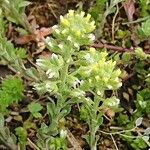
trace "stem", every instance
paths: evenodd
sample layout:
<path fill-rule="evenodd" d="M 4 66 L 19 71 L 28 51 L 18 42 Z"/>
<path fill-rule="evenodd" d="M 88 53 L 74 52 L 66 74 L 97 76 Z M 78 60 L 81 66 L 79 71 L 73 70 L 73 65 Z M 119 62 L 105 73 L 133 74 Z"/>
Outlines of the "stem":
<path fill-rule="evenodd" d="M 111 137 L 113 142 L 116 149 L 117 150 L 119 150 L 116 143 L 112 134 L 110 134 Z"/>
<path fill-rule="evenodd" d="M 58 128 L 58 123 L 60 118 L 61 119 L 59 115 L 65 104 L 66 100 L 66 95 L 64 94 L 65 88 L 66 80 L 68 73 L 68 71 L 69 63 L 65 63 L 65 65 L 63 67 L 60 72 L 60 76 L 61 82 L 58 88 L 59 88 L 60 94 L 59 99 L 58 97 L 55 111 L 55 114 L 58 114 L 53 119 L 51 123 L 51 127 L 55 126 L 52 124 L 55 124 L 57 121 L 57 127 L 55 128 Z"/>
<path fill-rule="evenodd" d="M 30 147 L 35 149 L 36 150 L 40 150 L 28 137 L 27 139 Z"/>
<path fill-rule="evenodd" d="M 114 135 L 115 134 L 122 134 L 123 133 L 135 131 L 136 127 L 133 128 L 128 130 L 119 131 L 117 132 L 113 132 L 111 133 L 100 130 L 101 133 L 110 135 L 110 134 Z"/>
<path fill-rule="evenodd" d="M 150 16 L 145 16 L 147 17 L 137 19 L 137 20 L 132 21 L 128 22 L 121 23 L 123 24 L 121 25 L 125 25 L 137 23 L 144 21 L 150 18 Z"/>
<path fill-rule="evenodd" d="M 61 91 L 64 90 L 65 85 L 66 81 L 66 78 L 68 74 L 68 71 L 69 63 L 66 63 L 62 69 L 61 72 L 61 78 L 62 84 L 60 86 Z"/>
<path fill-rule="evenodd" d="M 91 117 L 90 132 L 90 144 L 91 150 L 97 150 L 97 144 L 96 133 L 98 129 L 97 128 L 97 122 L 93 122 L 93 120 L 97 120 L 97 115 L 99 114 L 97 114 L 100 101 L 100 97 L 99 96 L 95 96 L 94 101 L 93 107 L 92 105 L 94 111 Z"/>
<path fill-rule="evenodd" d="M 96 133 L 95 132 L 91 130 L 90 135 L 90 146 L 91 150 L 97 150 L 97 144 L 95 135 Z"/>

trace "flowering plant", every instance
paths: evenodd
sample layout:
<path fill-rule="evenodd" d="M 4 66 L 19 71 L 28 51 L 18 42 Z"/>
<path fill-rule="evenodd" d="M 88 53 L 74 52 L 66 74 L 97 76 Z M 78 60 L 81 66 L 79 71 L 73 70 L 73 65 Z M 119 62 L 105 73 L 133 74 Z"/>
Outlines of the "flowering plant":
<path fill-rule="evenodd" d="M 81 116 L 87 123 L 89 127 L 89 131 L 87 135 L 86 134 L 86 139 L 90 146 L 92 150 L 96 150 L 97 141 L 98 139 L 96 135 L 100 125 L 102 124 L 102 118 L 103 114 L 100 110 L 104 108 L 114 108 L 118 106 L 119 100 L 114 96 L 110 98 L 105 98 L 104 92 L 107 90 L 115 90 L 121 86 L 119 76 L 121 72 L 119 69 L 116 69 L 116 62 L 109 59 L 107 51 L 97 51 L 93 48 L 86 47 L 93 43 L 95 38 L 91 32 L 95 29 L 94 21 L 91 21 L 90 15 L 85 16 L 85 12 L 77 13 L 71 9 L 68 14 L 60 17 L 60 24 L 53 27 L 53 37 L 50 37 L 45 40 L 47 46 L 52 53 L 50 58 L 37 59 L 37 64 L 40 74 L 34 70 L 28 70 L 28 74 L 30 74 L 36 80 L 33 84 L 36 90 L 41 93 L 50 93 L 48 98 L 52 101 L 47 105 L 47 111 L 50 117 L 50 125 L 47 130 L 53 136 L 57 135 L 60 131 L 65 130 L 64 125 L 62 128 L 62 119 L 64 122 L 64 118 L 71 110 L 72 104 L 76 103 L 80 103 L 81 108 L 80 110 Z M 94 98 L 87 96 L 87 93 L 91 93 Z M 56 101 L 52 99 L 53 96 Z M 99 103 L 102 102 L 102 105 Z"/>

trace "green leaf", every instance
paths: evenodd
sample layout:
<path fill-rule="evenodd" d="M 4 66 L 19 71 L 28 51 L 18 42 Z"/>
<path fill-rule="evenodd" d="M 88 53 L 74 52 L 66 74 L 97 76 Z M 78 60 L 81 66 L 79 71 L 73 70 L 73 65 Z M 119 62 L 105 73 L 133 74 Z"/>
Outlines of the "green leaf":
<path fill-rule="evenodd" d="M 48 103 L 47 106 L 47 112 L 50 116 L 52 120 L 55 116 L 58 108 L 56 106 L 54 102 L 50 103 Z"/>
<path fill-rule="evenodd" d="M 4 127 L 4 117 L 2 113 L 0 113 L 0 129 L 1 131 Z"/>
<path fill-rule="evenodd" d="M 136 127 L 140 126 L 142 123 L 143 118 L 141 117 L 139 118 L 135 121 Z"/>
<path fill-rule="evenodd" d="M 149 140 L 149 136 L 142 136 L 142 138 L 143 140 L 148 142 Z"/>
<path fill-rule="evenodd" d="M 18 7 L 19 7 L 22 8 L 20 7 L 25 7 L 31 4 L 31 2 L 27 1 L 21 1 L 23 2 L 19 3 Z"/>
<path fill-rule="evenodd" d="M 144 135 L 150 135 L 150 128 L 149 126 L 146 130 L 145 128 Z"/>
<path fill-rule="evenodd" d="M 142 26 L 138 28 L 138 32 L 137 33 L 139 37 L 140 38 L 144 40 L 148 38 L 149 36 L 150 38 L 150 19 L 147 19 L 146 21 L 142 23 Z"/>
<path fill-rule="evenodd" d="M 67 105 L 69 106 L 64 107 L 62 111 L 60 112 L 59 117 L 61 119 L 68 115 L 69 114 L 71 110 L 71 106 Z"/>
<path fill-rule="evenodd" d="M 7 76 L 7 78 L 2 81 L 2 85 L 0 86 L 2 86 L 0 92 L 0 112 L 5 113 L 6 113 L 7 109 L 7 107 L 14 103 L 16 103 L 16 104 L 20 101 L 22 100 L 23 96 L 24 86 L 21 79 L 13 76 Z"/>
<path fill-rule="evenodd" d="M 39 113 L 32 113 L 35 118 L 41 118 L 43 116 Z"/>
<path fill-rule="evenodd" d="M 19 48 L 16 55 L 20 58 L 23 59 L 27 58 L 26 50 L 22 48 Z"/>
<path fill-rule="evenodd" d="M 33 102 L 29 104 L 28 107 L 28 108 L 31 113 L 35 118 L 39 118 L 42 117 L 40 113 L 38 112 L 40 111 L 44 108 L 43 107 L 40 103 L 37 103 Z"/>
<path fill-rule="evenodd" d="M 103 121 L 102 113 L 99 113 L 97 117 L 97 122 L 98 126 L 102 125 Z"/>
<path fill-rule="evenodd" d="M 128 63 L 131 59 L 131 53 L 127 52 L 125 52 L 124 54 L 123 52 L 122 59 L 123 61 Z"/>
<path fill-rule="evenodd" d="M 8 93 L 11 98 L 12 98 L 12 102 L 10 102 L 10 104 L 14 102 L 18 103 L 19 99 L 20 101 L 23 96 L 24 87 L 23 82 L 21 78 L 18 78 L 13 76 L 9 76 L 4 80 L 2 82 L 2 88 L 3 92 L 4 92 Z"/>
<path fill-rule="evenodd" d="M 18 136 L 19 141 L 21 150 L 25 150 L 26 149 L 27 139 L 27 131 L 22 127 L 18 127 L 14 130 L 16 131 L 16 135 Z"/>
<path fill-rule="evenodd" d="M 135 52 L 136 57 L 140 59 L 141 60 L 146 60 L 148 56 L 142 49 L 143 48 L 137 48 L 136 47 Z"/>

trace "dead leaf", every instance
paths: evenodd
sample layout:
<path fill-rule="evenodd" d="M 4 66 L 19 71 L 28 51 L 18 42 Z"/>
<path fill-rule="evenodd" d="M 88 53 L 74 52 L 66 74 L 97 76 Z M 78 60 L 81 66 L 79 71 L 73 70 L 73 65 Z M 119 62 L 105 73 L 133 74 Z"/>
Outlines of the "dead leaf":
<path fill-rule="evenodd" d="M 44 28 L 43 26 L 43 28 L 35 30 L 33 33 L 34 34 L 29 35 L 25 35 L 18 37 L 20 38 L 15 39 L 15 43 L 21 45 L 26 44 L 32 41 L 37 42 L 38 42 L 42 41 L 44 37 L 50 35 L 52 32 L 52 28 Z"/>
<path fill-rule="evenodd" d="M 110 118 L 113 118 L 115 116 L 115 112 L 111 109 L 109 109 L 106 111 L 106 115 Z"/>
<path fill-rule="evenodd" d="M 129 21 L 133 21 L 133 15 L 135 12 L 135 1 L 133 0 L 126 0 L 123 5 L 127 16 Z"/>
<path fill-rule="evenodd" d="M 123 92 L 123 98 L 125 98 L 129 103 L 130 98 L 129 94 L 125 92 Z"/>
<path fill-rule="evenodd" d="M 67 138 L 71 145 L 73 146 L 74 150 L 82 150 L 82 149 L 78 142 L 70 131 L 71 130 L 67 129 Z"/>

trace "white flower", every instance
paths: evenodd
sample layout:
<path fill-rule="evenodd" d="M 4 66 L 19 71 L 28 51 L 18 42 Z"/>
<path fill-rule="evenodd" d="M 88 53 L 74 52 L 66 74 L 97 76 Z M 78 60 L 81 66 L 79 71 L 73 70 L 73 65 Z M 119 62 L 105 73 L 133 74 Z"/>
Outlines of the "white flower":
<path fill-rule="evenodd" d="M 60 16 L 60 20 L 61 22 L 64 18 L 61 14 Z"/>
<path fill-rule="evenodd" d="M 50 69 L 48 69 L 46 73 L 48 76 L 48 78 L 52 78 L 57 74 L 54 72 Z"/>
<path fill-rule="evenodd" d="M 96 77 L 95 75 L 95 79 L 98 81 L 100 78 L 101 77 L 97 75 Z"/>
<path fill-rule="evenodd" d="M 118 87 L 121 87 L 122 85 L 122 83 L 120 81 L 118 84 Z"/>
<path fill-rule="evenodd" d="M 58 59 L 58 54 L 57 56 L 54 52 L 51 56 L 51 59 Z"/>
<path fill-rule="evenodd" d="M 47 90 L 47 91 L 51 92 L 52 91 L 51 86 L 51 85 L 48 81 L 45 85 L 45 87 Z"/>
<path fill-rule="evenodd" d="M 53 45 L 52 45 L 50 37 L 47 37 L 45 40 L 46 43 L 51 47 L 53 47 Z"/>
<path fill-rule="evenodd" d="M 113 80 L 116 82 L 120 81 L 119 80 L 119 78 L 117 77 Z"/>
<path fill-rule="evenodd" d="M 76 88 L 77 85 L 81 83 L 81 81 L 77 79 L 77 81 L 76 79 L 73 83 L 73 87 Z"/>
<path fill-rule="evenodd" d="M 92 81 L 92 80 L 90 79 L 88 80 L 91 85 Z"/>
<path fill-rule="evenodd" d="M 88 53 L 83 57 L 87 60 L 91 59 L 91 55 Z"/>
<path fill-rule="evenodd" d="M 58 34 L 60 34 L 60 30 L 56 29 L 55 28 L 55 32 Z"/>
<path fill-rule="evenodd" d="M 97 95 L 102 96 L 102 91 L 101 93 L 98 89 L 97 94 Z"/>
<path fill-rule="evenodd" d="M 94 27 L 95 29 L 95 21 L 93 21 L 90 23 L 91 27 Z"/>
<path fill-rule="evenodd" d="M 69 10 L 67 15 L 71 17 L 74 15 L 74 10 Z"/>
<path fill-rule="evenodd" d="M 36 61 L 36 65 L 40 66 L 41 67 L 45 67 L 44 63 L 43 65 L 44 60 L 42 59 L 37 59 Z"/>
<path fill-rule="evenodd" d="M 68 63 L 72 60 L 69 59 L 67 59 L 66 63 Z"/>
<path fill-rule="evenodd" d="M 72 95 L 75 97 L 79 97 L 77 98 L 84 96 L 85 96 L 85 92 L 78 89 L 74 89 L 76 90 L 72 91 Z"/>
<path fill-rule="evenodd" d="M 95 39 L 95 38 L 94 34 L 89 34 L 89 36 L 88 36 L 90 40 L 94 41 Z"/>
<path fill-rule="evenodd" d="M 61 49 L 63 49 L 63 44 L 60 44 L 57 46 Z"/>
<path fill-rule="evenodd" d="M 67 131 L 62 129 L 61 131 L 60 129 L 60 136 L 61 138 L 65 138 L 67 135 Z"/>
<path fill-rule="evenodd" d="M 64 31 L 63 29 L 61 33 L 63 34 L 66 34 L 67 30 L 68 29 L 64 29 Z"/>
<path fill-rule="evenodd" d="M 71 36 L 68 36 L 67 39 L 68 41 L 72 41 L 72 40 Z"/>
<path fill-rule="evenodd" d="M 85 13 L 85 12 L 82 11 L 80 15 L 82 16 L 80 17 L 84 17 Z"/>
<path fill-rule="evenodd" d="M 109 106 L 114 107 L 119 105 L 120 101 L 118 98 L 113 97 L 112 99 L 109 99 L 108 104 Z"/>
<path fill-rule="evenodd" d="M 87 14 L 86 18 L 88 22 L 90 20 L 91 16 L 90 14 Z"/>
<path fill-rule="evenodd" d="M 94 104 L 94 100 L 93 102 L 90 98 L 85 98 L 85 100 L 88 104 L 92 105 L 90 104 Z"/>
<path fill-rule="evenodd" d="M 86 60 L 92 64 L 94 63 L 94 60 L 88 52 L 84 57 Z"/>
<path fill-rule="evenodd" d="M 55 30 L 56 29 L 58 29 L 58 25 L 55 25 L 51 28 Z"/>
<path fill-rule="evenodd" d="M 111 90 L 113 87 L 111 85 L 107 85 L 107 88 Z"/>
<path fill-rule="evenodd" d="M 82 79 L 80 82 L 80 85 L 83 85 L 84 81 Z"/>
<path fill-rule="evenodd" d="M 76 43 L 74 43 L 74 46 L 77 48 L 79 48 L 79 45 Z"/>
<path fill-rule="evenodd" d="M 37 83 L 34 84 L 34 89 L 38 90 L 36 91 L 40 91 L 44 88 L 42 87 L 41 86 L 41 85 Z"/>
<path fill-rule="evenodd" d="M 117 97 L 115 100 L 116 100 L 116 105 L 119 105 L 120 101 Z"/>

